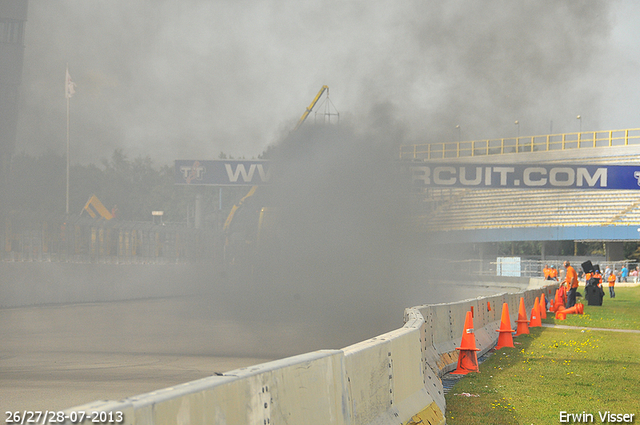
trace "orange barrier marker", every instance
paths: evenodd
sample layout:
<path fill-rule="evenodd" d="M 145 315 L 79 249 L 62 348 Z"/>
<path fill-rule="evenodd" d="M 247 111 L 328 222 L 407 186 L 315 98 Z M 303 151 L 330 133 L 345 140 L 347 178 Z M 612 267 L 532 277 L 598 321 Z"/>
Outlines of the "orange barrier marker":
<path fill-rule="evenodd" d="M 511 328 L 510 322 L 510 318 L 508 308 L 508 303 L 504 302 L 503 305 L 501 320 L 500 328 L 496 330 L 499 334 L 498 341 L 496 347 L 496 351 L 504 347 L 514 347 L 513 341 L 512 332 L 516 332 Z"/>
<path fill-rule="evenodd" d="M 564 285 L 559 288 L 560 298 L 560 303 L 564 309 L 567 303 L 567 290 Z"/>
<path fill-rule="evenodd" d="M 556 319 L 561 320 L 565 320 L 567 314 L 583 314 L 584 310 L 584 305 L 582 304 L 577 304 L 572 307 L 568 309 L 564 309 L 556 313 Z"/>
<path fill-rule="evenodd" d="M 551 311 L 553 313 L 555 313 L 558 307 L 560 300 L 560 293 L 559 295 L 557 288 L 556 290 L 556 294 L 554 298 L 554 299 L 551 300 L 551 308 L 548 310 Z"/>
<path fill-rule="evenodd" d="M 560 304 L 559 306 L 558 304 L 555 314 L 555 319 L 560 320 L 565 320 L 566 316 L 567 315 L 562 315 L 562 313 L 561 312 L 565 310 L 565 309 L 564 305 Z"/>
<path fill-rule="evenodd" d="M 517 323 L 516 336 L 523 334 L 529 334 L 528 322 L 526 312 L 523 296 L 520 300 L 518 318 L 516 321 Z"/>
<path fill-rule="evenodd" d="M 473 320 L 471 311 L 468 311 L 466 317 L 461 342 L 461 346 L 455 349 L 459 351 L 457 369 L 451 374 L 466 374 L 470 372 L 479 372 L 477 354 L 478 348 L 476 348 L 475 337 L 473 326 Z"/>
<path fill-rule="evenodd" d="M 542 325 L 540 315 L 539 297 L 536 297 L 531 312 L 531 316 L 529 326 L 529 328 L 534 327 L 541 327 Z"/>
<path fill-rule="evenodd" d="M 542 319 L 546 319 L 547 317 L 546 311 L 547 311 L 546 305 L 546 301 L 544 293 L 541 294 L 540 303 L 540 318 Z"/>
<path fill-rule="evenodd" d="M 561 291 L 558 289 L 555 294 L 554 308 L 550 311 L 554 312 L 557 312 L 559 306 L 563 305 Z"/>
<path fill-rule="evenodd" d="M 491 311 L 492 310 L 491 307 L 490 302 L 487 302 L 487 311 Z"/>

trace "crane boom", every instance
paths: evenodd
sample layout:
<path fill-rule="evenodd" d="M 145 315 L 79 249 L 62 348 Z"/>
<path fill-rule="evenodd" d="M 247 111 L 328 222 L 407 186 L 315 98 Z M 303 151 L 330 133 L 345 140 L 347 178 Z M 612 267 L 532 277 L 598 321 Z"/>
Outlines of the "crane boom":
<path fill-rule="evenodd" d="M 309 114 L 317 103 L 323 93 L 329 89 L 327 85 L 323 85 L 319 92 L 318 93 L 309 106 L 303 114 L 299 121 L 294 129 L 294 132 L 301 126 L 308 116 Z"/>
<path fill-rule="evenodd" d="M 223 230 L 226 235 L 225 240 L 225 259 L 226 257 L 226 248 L 230 243 L 229 235 L 231 230 L 231 223 L 233 222 L 236 212 L 242 207 L 244 203 L 256 193 L 258 186 L 253 186 L 250 190 L 237 204 L 233 206 L 223 226 Z M 302 125 L 321 97 L 326 91 L 328 97 L 328 91 L 329 89 L 327 85 L 323 85 L 309 106 L 305 111 L 299 120 L 293 131 L 294 132 Z M 260 243 L 260 235 L 263 224 L 265 218 L 266 208 L 261 208 L 258 224 L 258 229 L 256 239 L 256 244 Z"/>

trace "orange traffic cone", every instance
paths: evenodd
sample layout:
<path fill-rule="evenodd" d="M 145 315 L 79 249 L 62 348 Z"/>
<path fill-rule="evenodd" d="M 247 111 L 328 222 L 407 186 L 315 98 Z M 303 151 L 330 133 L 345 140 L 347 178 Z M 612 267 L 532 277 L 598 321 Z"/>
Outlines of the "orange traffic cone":
<path fill-rule="evenodd" d="M 546 305 L 546 301 L 544 293 L 542 293 L 540 299 L 540 305 L 539 303 L 540 309 L 540 317 L 541 319 L 545 319 L 547 318 L 546 309 L 547 311 Z"/>
<path fill-rule="evenodd" d="M 457 369 L 451 374 L 466 374 L 470 372 L 479 372 L 477 354 L 478 348 L 476 348 L 474 331 L 473 326 L 473 320 L 471 311 L 468 311 L 466 317 L 461 342 L 461 346 L 455 349 L 459 351 Z"/>
<path fill-rule="evenodd" d="M 565 305 L 565 292 L 564 287 L 558 289 L 558 296 L 556 308 L 556 313 L 559 309 L 563 309 Z"/>
<path fill-rule="evenodd" d="M 550 306 L 549 311 L 551 312 L 555 312 L 555 302 L 554 298 L 552 298 L 549 300 Z"/>
<path fill-rule="evenodd" d="M 563 307 L 565 307 L 567 303 L 567 289 L 563 286 L 562 285 L 559 289 L 560 295 L 560 302 Z"/>
<path fill-rule="evenodd" d="M 572 307 L 567 309 L 564 309 L 556 313 L 556 318 L 560 320 L 565 320 L 567 314 L 583 314 L 584 310 L 584 308 L 583 304 L 576 304 Z"/>
<path fill-rule="evenodd" d="M 529 325 L 529 328 L 534 327 L 541 327 L 542 325 L 540 317 L 540 312 L 539 299 L 540 298 L 536 297 L 531 312 L 531 317 Z"/>
<path fill-rule="evenodd" d="M 518 318 L 516 321 L 517 323 L 516 336 L 523 334 L 529 334 L 528 322 L 526 312 L 523 296 L 520 300 Z"/>
<path fill-rule="evenodd" d="M 556 312 L 561 305 L 563 304 L 562 301 L 561 291 L 558 289 L 555 294 L 554 308 L 553 308 L 552 312 Z"/>
<path fill-rule="evenodd" d="M 499 334 L 498 341 L 496 347 L 496 351 L 504 347 L 514 347 L 512 333 L 514 331 L 511 327 L 510 322 L 510 318 L 508 308 L 508 303 L 504 302 L 503 305 L 501 320 L 500 329 L 496 330 Z"/>

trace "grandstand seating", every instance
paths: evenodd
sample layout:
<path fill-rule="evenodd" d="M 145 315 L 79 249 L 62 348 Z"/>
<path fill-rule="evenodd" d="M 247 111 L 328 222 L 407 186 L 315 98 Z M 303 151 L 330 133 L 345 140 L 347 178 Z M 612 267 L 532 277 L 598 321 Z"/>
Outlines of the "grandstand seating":
<path fill-rule="evenodd" d="M 461 189 L 453 192 L 447 202 L 441 202 L 427 211 L 423 211 L 419 220 L 424 230 L 457 230 L 491 228 L 545 227 L 562 226 L 604 226 L 620 224 L 629 225 L 640 225 L 640 193 L 635 191 L 569 190 L 550 189 L 544 190 L 498 189 Z"/>
<path fill-rule="evenodd" d="M 438 231 L 507 228 L 513 228 L 585 226 L 640 226 L 640 190 L 576 190 L 554 189 L 453 189 L 429 188 L 416 194 L 417 213 L 412 222 L 424 231 Z M 610 147 L 592 148 L 589 155 L 577 157 L 566 151 L 542 153 L 547 157 L 541 160 L 540 153 L 520 153 L 508 155 L 492 155 L 495 160 L 495 156 L 510 157 L 504 161 L 513 163 L 516 156 L 518 162 L 541 161 L 552 163 L 556 162 L 616 164 L 627 164 L 636 162 L 640 152 L 637 146 L 629 146 L 614 149 Z M 581 149 L 573 149 L 573 153 L 578 153 Z"/>

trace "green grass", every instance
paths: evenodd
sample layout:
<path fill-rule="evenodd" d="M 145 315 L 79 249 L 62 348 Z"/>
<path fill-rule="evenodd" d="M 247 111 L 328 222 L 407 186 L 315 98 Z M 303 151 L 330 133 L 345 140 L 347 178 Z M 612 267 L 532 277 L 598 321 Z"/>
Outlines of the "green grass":
<path fill-rule="evenodd" d="M 616 288 L 616 298 L 610 299 L 608 287 L 604 287 L 605 295 L 602 306 L 591 306 L 587 305 L 586 300 L 582 300 L 585 309 L 583 315 L 567 315 L 567 319 L 563 321 L 559 321 L 552 318 L 553 314 L 548 314 L 548 319 L 542 323 L 552 323 L 573 326 L 578 326 L 619 329 L 640 329 L 640 287 L 624 287 Z M 584 288 L 580 287 L 579 292 L 584 294 Z"/>
<path fill-rule="evenodd" d="M 493 353 L 480 367 L 480 373 L 470 373 L 455 384 L 447 396 L 447 421 L 448 425 L 499 424 L 558 424 L 561 411 L 578 414 L 584 412 L 593 414 L 595 423 L 601 423 L 597 412 L 635 413 L 634 423 L 640 423 L 640 403 L 637 398 L 640 393 L 640 334 L 576 329 L 532 328 L 529 334 L 514 338 L 515 348 L 504 348 Z M 615 299 L 605 298 L 603 307 L 585 306 L 585 316 L 571 315 L 564 322 L 549 318 L 542 321 L 571 326 L 628 329 L 640 329 L 640 288 L 619 288 Z"/>

